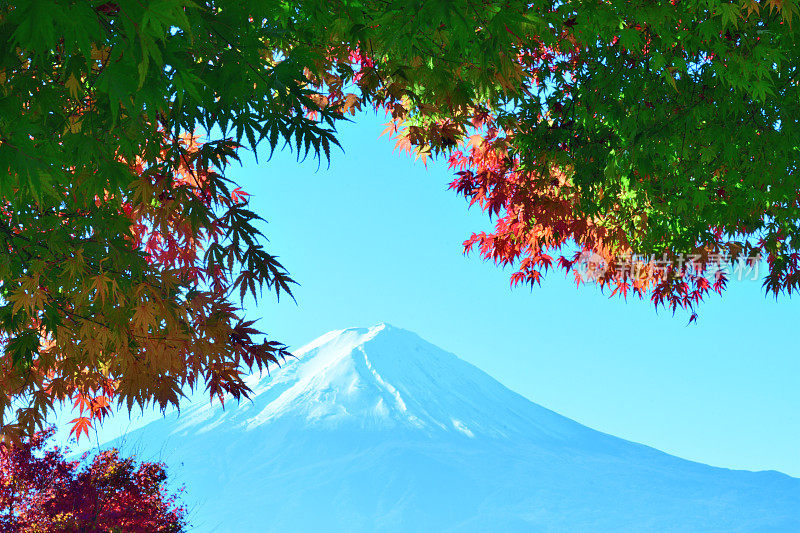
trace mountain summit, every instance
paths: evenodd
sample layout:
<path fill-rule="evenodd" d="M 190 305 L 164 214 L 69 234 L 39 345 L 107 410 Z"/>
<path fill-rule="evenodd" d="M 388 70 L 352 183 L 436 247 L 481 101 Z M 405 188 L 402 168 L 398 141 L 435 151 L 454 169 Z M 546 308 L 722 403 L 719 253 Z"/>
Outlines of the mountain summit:
<path fill-rule="evenodd" d="M 201 401 L 128 435 L 121 447 L 138 451 L 142 459 L 162 459 L 172 467 L 173 478 L 186 485 L 191 519 L 198 532 L 254 531 L 440 532 L 621 531 L 800 532 L 800 480 L 775 472 L 730 471 L 680 459 L 647 447 L 594 431 L 523 398 L 473 366 L 402 329 L 383 324 L 369 328 L 356 328 L 329 332 L 297 351 L 295 357 L 268 376 L 251 376 L 252 400 L 222 408 Z"/>
<path fill-rule="evenodd" d="M 323 428 L 352 427 L 376 430 L 414 430 L 427 435 L 450 433 L 470 437 L 508 437 L 513 434 L 574 437 L 586 428 L 539 406 L 511 391 L 475 367 L 419 338 L 416 334 L 383 323 L 371 328 L 356 328 L 330 332 L 297 351 L 298 358 L 259 381 L 253 388 L 255 393 L 254 406 L 237 410 L 232 416 L 242 418 L 243 427 L 251 429 L 274 420 L 289 419 L 302 422 L 305 427 Z"/>

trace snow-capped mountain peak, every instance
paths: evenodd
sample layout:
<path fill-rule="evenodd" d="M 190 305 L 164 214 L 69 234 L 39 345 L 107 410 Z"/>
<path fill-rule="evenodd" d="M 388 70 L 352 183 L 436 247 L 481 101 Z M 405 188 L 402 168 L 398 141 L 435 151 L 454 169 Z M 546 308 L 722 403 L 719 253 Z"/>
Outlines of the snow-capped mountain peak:
<path fill-rule="evenodd" d="M 186 409 L 179 429 L 186 430 L 193 426 L 227 422 L 248 431 L 278 420 L 311 426 L 332 428 L 342 426 L 387 430 L 442 431 L 473 438 L 477 435 L 503 439 L 513 433 L 536 434 L 540 437 L 573 437 L 587 428 L 536 405 L 509 390 L 473 366 L 425 341 L 411 332 L 382 323 L 370 328 L 352 328 L 330 332 L 296 351 L 296 358 L 287 361 L 268 375 L 253 376 L 250 384 L 253 390 L 252 402 L 244 402 L 234 410 L 220 413 L 207 405 Z"/>
<path fill-rule="evenodd" d="M 800 481 L 775 472 L 746 472 L 721 469 L 687 461 L 588 428 L 544 408 L 513 392 L 475 367 L 400 328 L 381 324 L 368 328 L 354 328 L 329 332 L 302 348 L 269 376 L 251 376 L 252 400 L 227 404 L 225 408 L 199 401 L 126 437 L 141 456 L 164 460 L 173 467 L 173 478 L 185 485 L 197 532 L 248 531 L 436 532 L 533 531 L 682 531 L 800 532 Z"/>

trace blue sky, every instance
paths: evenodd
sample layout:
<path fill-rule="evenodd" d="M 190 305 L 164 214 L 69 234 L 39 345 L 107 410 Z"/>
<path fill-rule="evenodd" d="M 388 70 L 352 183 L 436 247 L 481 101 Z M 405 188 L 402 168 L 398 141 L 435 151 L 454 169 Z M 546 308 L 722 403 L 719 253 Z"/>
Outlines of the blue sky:
<path fill-rule="evenodd" d="M 687 316 L 654 311 L 649 302 L 610 300 L 593 286 L 578 290 L 561 272 L 550 272 L 541 288 L 509 288 L 509 272 L 462 253 L 461 244 L 471 231 L 489 228 L 488 218 L 477 209 L 468 210 L 465 200 L 446 188 L 453 175 L 443 161 L 423 165 L 395 152 L 391 140 L 379 138 L 384 117 L 367 114 L 340 128 L 341 151 L 334 152 L 329 169 L 310 161 L 298 165 L 292 155 L 279 152 L 270 162 L 245 159 L 243 168 L 228 172 L 253 195 L 252 207 L 269 221 L 264 229 L 270 246 L 301 285 L 295 290 L 296 302 L 266 298 L 253 310 L 268 333 L 296 347 L 331 329 L 370 325 L 384 321 L 410 330 L 483 369 L 505 385 L 536 402 L 601 431 L 644 443 L 686 458 L 731 468 L 776 469 L 800 477 L 800 351 L 797 347 L 798 302 L 765 297 L 759 281 L 734 281 L 724 297 L 712 298 L 701 307 L 699 323 L 687 326 Z"/>
<path fill-rule="evenodd" d="M 423 165 L 393 151 L 393 142 L 379 136 L 385 121 L 371 113 L 339 128 L 343 151 L 334 151 L 330 167 L 308 160 L 300 165 L 290 153 L 278 153 L 267 163 L 265 153 L 259 163 L 246 156 L 242 168 L 230 167 L 228 174 L 252 195 L 252 208 L 269 222 L 262 228 L 269 239 L 268 249 L 277 255 L 300 285 L 294 292 L 298 303 L 266 294 L 249 312 L 272 337 L 296 348 L 329 330 L 387 322 L 413 332 L 470 362 L 529 399 L 598 430 L 648 445 L 685 458 L 727 468 L 774 469 L 800 477 L 800 351 L 797 347 L 798 302 L 765 297 L 759 281 L 733 281 L 725 296 L 712 298 L 701 307 L 698 324 L 687 325 L 687 314 L 656 313 L 648 302 L 610 300 L 593 286 L 577 289 L 561 272 L 550 272 L 541 288 L 509 288 L 510 271 L 462 254 L 462 242 L 472 231 L 490 228 L 488 218 L 477 209 L 468 210 L 465 200 L 446 188 L 453 175 L 442 161 Z M 128 423 L 125 415 L 105 429 L 115 433 Z"/>

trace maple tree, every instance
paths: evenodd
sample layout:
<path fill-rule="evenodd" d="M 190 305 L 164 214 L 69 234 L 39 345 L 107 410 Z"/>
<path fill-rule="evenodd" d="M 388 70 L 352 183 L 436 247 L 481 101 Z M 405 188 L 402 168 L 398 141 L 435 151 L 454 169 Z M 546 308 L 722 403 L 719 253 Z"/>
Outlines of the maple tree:
<path fill-rule="evenodd" d="M 211 395 L 240 397 L 248 391 L 241 378 L 243 371 L 276 361 L 287 353 L 280 343 L 263 338 L 234 303 L 234 296 L 255 295 L 264 286 L 289 295 L 292 280 L 274 256 L 266 251 L 255 224 L 261 219 L 247 208 L 247 195 L 223 176 L 241 141 L 253 147 L 263 138 L 276 150 L 279 138 L 296 144 L 297 149 L 327 153 L 333 140 L 331 123 L 340 113 L 322 109 L 313 121 L 304 113 L 318 108 L 303 85 L 305 48 L 294 49 L 254 19 L 286 24 L 291 16 L 273 3 L 216 2 L 206 5 L 171 0 L 148 2 L 0 2 L 0 108 L 0 166 L 6 175 L 0 184 L 0 245 L 3 255 L 0 270 L 0 340 L 4 348 L 0 363 L 0 406 L 4 437 L 13 439 L 36 430 L 58 402 L 72 399 L 80 412 L 72 428 L 79 436 L 110 412 L 114 400 L 123 405 L 177 405 L 184 386 L 206 385 Z M 203 142 L 192 133 L 199 127 L 224 132 Z"/>
<path fill-rule="evenodd" d="M 693 308 L 706 293 L 724 290 L 725 275 L 707 278 L 721 252 L 738 259 L 763 253 L 770 266 L 765 286 L 775 293 L 795 290 L 800 282 L 796 167 L 797 5 L 793 0 L 715 0 L 542 2 L 479 0 L 452 2 L 323 0 L 267 2 L 220 0 L 51 0 L 0 4 L 0 119 L 0 165 L 7 177 L 0 182 L 0 337 L 0 407 L 4 436 L 13 439 L 36 430 L 57 403 L 71 399 L 79 412 L 72 431 L 80 435 L 118 406 L 178 405 L 185 387 L 206 387 L 212 397 L 247 396 L 243 373 L 278 361 L 289 353 L 242 313 L 244 296 L 257 297 L 263 287 L 290 296 L 293 280 L 265 244 L 247 196 L 225 172 L 242 149 L 294 150 L 300 158 L 329 159 L 337 123 L 368 107 L 386 110 L 399 147 L 421 157 L 444 156 L 458 173 L 451 187 L 498 219 L 494 233 L 474 235 L 465 246 L 477 245 L 484 257 L 519 268 L 511 282 L 537 284 L 551 266 L 571 271 L 588 255 L 605 263 L 595 280 L 614 294 L 648 296 L 658 305 Z M 635 269 L 618 268 L 630 253 L 664 259 L 639 261 Z M 683 262 L 684 254 L 698 257 L 690 266 Z"/>
<path fill-rule="evenodd" d="M 242 298 L 259 294 L 263 286 L 289 296 L 293 281 L 274 255 L 267 252 L 257 225 L 261 218 L 248 208 L 248 196 L 224 174 L 242 146 L 255 150 L 264 141 L 270 151 L 289 146 L 301 157 L 327 158 L 335 143 L 334 124 L 367 104 L 388 107 L 397 118 L 442 98 L 462 108 L 480 92 L 493 91 L 490 80 L 514 66 L 512 58 L 497 61 L 484 37 L 470 39 L 472 6 L 424 5 L 413 25 L 407 24 L 408 6 L 378 2 L 268 2 L 161 0 L 133 0 L 114 2 L 45 0 L 34 2 L 0 2 L 0 85 L 0 166 L 8 177 L 0 183 L 0 300 L 0 409 L 4 437 L 12 440 L 33 432 L 60 402 L 72 400 L 79 414 L 71 423 L 78 438 L 111 412 L 114 406 L 178 405 L 185 387 L 206 387 L 212 398 L 247 396 L 243 373 L 276 362 L 287 355 L 284 345 L 265 337 L 240 308 Z M 457 12 L 467 28 L 456 48 L 443 29 Z M 446 73 L 458 70 L 471 77 L 454 91 Z M 480 63 L 463 68 L 458 59 L 469 56 Z M 494 7 L 494 27 L 506 27 Z"/>
<path fill-rule="evenodd" d="M 798 4 L 793 1 L 770 0 L 635 2 L 610 0 L 594 2 L 536 2 L 521 8 L 530 24 L 506 30 L 519 38 L 495 54 L 516 59 L 518 69 L 496 83 L 497 91 L 473 102 L 467 113 L 455 113 L 445 105 L 394 120 L 399 146 L 421 157 L 444 152 L 457 175 L 450 187 L 497 218 L 494 232 L 475 234 L 464 243 L 467 251 L 477 246 L 484 258 L 517 268 L 511 283 L 537 285 L 550 267 L 574 272 L 578 285 L 589 278 L 615 295 L 649 297 L 656 306 L 687 309 L 696 320 L 695 306 L 712 291 L 722 293 L 730 275 L 730 264 L 749 274 L 764 257 L 769 268 L 763 286 L 775 295 L 800 289 L 800 185 L 795 174 L 798 162 Z"/>
<path fill-rule="evenodd" d="M 145 462 L 137 464 L 132 458 L 122 458 L 116 448 L 98 452 L 89 462 L 85 453 L 80 461 L 67 461 L 64 449 L 45 447 L 55 431 L 52 427 L 13 445 L 3 443 L 0 447 L 0 530 L 4 533 L 54 533 L 58 532 L 91 533 L 178 533 L 185 530 L 185 508 L 178 503 L 177 494 L 170 494 L 165 487 L 166 473 L 162 464 Z"/>

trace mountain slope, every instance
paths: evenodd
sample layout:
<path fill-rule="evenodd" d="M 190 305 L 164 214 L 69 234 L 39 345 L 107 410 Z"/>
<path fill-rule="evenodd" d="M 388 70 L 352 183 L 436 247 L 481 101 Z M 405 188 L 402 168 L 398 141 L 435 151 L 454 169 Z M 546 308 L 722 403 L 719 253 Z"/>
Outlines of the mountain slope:
<path fill-rule="evenodd" d="M 471 365 L 404 330 L 383 324 L 370 328 L 329 332 L 297 352 L 299 356 L 265 378 L 252 377 L 253 401 L 221 408 L 201 401 L 128 435 L 122 447 L 147 459 L 162 458 L 172 467 L 172 476 L 186 485 L 195 531 L 478 531 L 691 531 L 800 532 L 800 481 L 776 472 L 731 471 L 686 461 L 640 445 L 597 432 L 530 402 Z"/>

